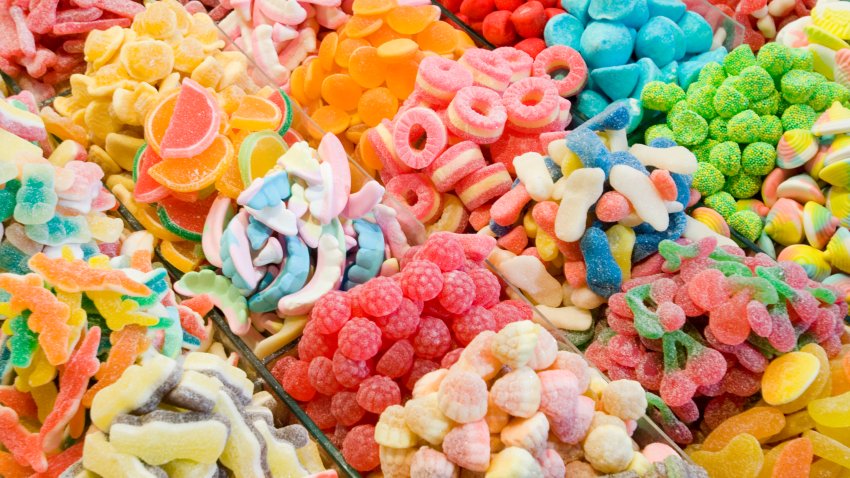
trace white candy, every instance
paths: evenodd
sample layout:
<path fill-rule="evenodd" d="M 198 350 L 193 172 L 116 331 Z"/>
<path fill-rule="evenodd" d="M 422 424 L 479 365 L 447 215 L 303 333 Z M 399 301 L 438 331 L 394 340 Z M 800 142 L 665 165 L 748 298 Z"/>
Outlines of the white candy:
<path fill-rule="evenodd" d="M 544 305 L 536 305 L 537 310 L 556 327 L 560 329 L 579 331 L 584 331 L 591 327 L 592 323 L 592 317 L 589 310 L 574 306 L 552 307 Z"/>
<path fill-rule="evenodd" d="M 699 241 L 704 238 L 709 237 L 713 237 L 717 239 L 717 246 L 730 245 L 735 245 L 734 241 L 729 238 L 717 233 L 702 222 L 698 221 L 690 216 L 686 216 L 686 226 L 684 231 L 682 237 L 695 241 Z"/>
<path fill-rule="evenodd" d="M 253 265 L 256 267 L 260 267 L 271 264 L 278 265 L 283 259 L 284 255 L 282 247 L 280 243 L 276 238 L 272 237 L 267 240 L 266 243 L 257 255 L 253 260 Z"/>
<path fill-rule="evenodd" d="M 518 178 L 522 183 L 533 200 L 540 202 L 549 200 L 552 194 L 554 183 L 544 161 L 544 157 L 538 153 L 534 152 L 529 152 L 514 158 L 513 163 Z"/>
<path fill-rule="evenodd" d="M 341 279 L 346 257 L 341 248 L 338 239 L 330 234 L 323 234 L 320 238 L 318 244 L 318 259 L 313 276 L 307 284 L 299 291 L 281 298 L 278 303 L 278 311 L 285 316 L 298 315 L 307 313 L 316 301 L 331 290 L 336 288 L 337 283 Z"/>
<path fill-rule="evenodd" d="M 554 162 L 560 166 L 570 152 L 566 145 L 566 139 L 559 139 L 550 142 L 547 146 L 547 154 Z"/>
<path fill-rule="evenodd" d="M 686 148 L 682 146 L 676 146 L 668 148 L 657 148 L 642 144 L 635 144 L 628 150 L 644 165 L 667 170 L 672 173 L 689 174 L 695 173 L 697 169 L 697 160 L 694 154 Z"/>
<path fill-rule="evenodd" d="M 562 292 L 560 282 L 549 274 L 540 260 L 533 256 L 516 256 L 500 263 L 499 269 L 508 281 L 528 294 L 536 303 L 556 307 L 562 302 Z"/>
<path fill-rule="evenodd" d="M 633 206 L 638 216 L 658 231 L 665 231 L 669 226 L 669 218 L 664 202 L 648 176 L 629 166 L 619 164 L 612 167 L 609 177 L 611 186 L 626 197 Z"/>
<path fill-rule="evenodd" d="M 585 231 L 588 211 L 597 201 L 602 194 L 605 180 L 604 171 L 600 168 L 583 168 L 574 171 L 567 179 L 564 185 L 564 193 L 555 220 L 555 230 L 557 238 L 567 242 L 572 242 L 580 240 Z"/>

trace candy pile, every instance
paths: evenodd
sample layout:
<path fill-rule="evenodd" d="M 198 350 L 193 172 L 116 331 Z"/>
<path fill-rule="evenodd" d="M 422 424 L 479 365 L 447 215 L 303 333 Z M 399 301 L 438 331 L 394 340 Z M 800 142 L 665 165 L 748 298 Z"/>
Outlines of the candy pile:
<path fill-rule="evenodd" d="M 530 477 L 596 476 L 596 472 L 609 473 L 632 472 L 632 476 L 705 476 L 700 470 L 681 461 L 670 446 L 653 442 L 637 452 L 630 437 L 647 405 L 645 391 L 635 380 L 619 380 L 609 384 L 599 379 L 579 355 L 568 352 L 559 352 L 552 336 L 540 326 L 529 321 L 509 323 L 497 333 L 490 331 L 481 332 L 448 364 L 421 377 L 413 387 L 412 398 L 403 405 L 394 404 L 385 408 L 374 428 L 375 442 L 372 453 L 379 454 L 382 472 L 389 477 L 403 476 L 449 478 L 461 471 L 484 473 L 489 477 Z M 665 474 L 653 466 L 663 462 Z"/>
<path fill-rule="evenodd" d="M 374 441 L 374 417 L 389 406 L 401 403 L 402 390 L 411 391 L 419 378 L 457 355 L 478 333 L 486 330 L 497 331 L 510 322 L 531 318 L 531 308 L 520 301 L 500 301 L 500 286 L 497 277 L 483 267 L 482 262 L 494 245 L 494 241 L 486 236 L 440 233 L 431 236 L 423 246 L 415 246 L 407 253 L 400 272 L 392 277 L 378 277 L 344 292 L 330 292 L 316 302 L 298 346 L 299 359 L 287 357 L 277 362 L 272 370 L 290 396 L 305 404 L 305 410 L 318 426 L 332 435 L 337 426 L 336 438 L 347 461 L 358 470 L 367 471 L 379 466 L 377 446 Z"/>
<path fill-rule="evenodd" d="M 695 423 L 725 409 L 726 402 L 742 401 L 760 392 L 762 376 L 771 358 L 808 343 L 819 344 L 831 355 L 839 353 L 847 308 L 844 298 L 832 288 L 810 280 L 802 267 L 792 262 L 776 262 L 763 254 L 747 258 L 737 246 L 715 248 L 715 240 L 705 239 L 701 242 L 684 244 L 664 240 L 659 246 L 660 252 L 633 270 L 633 279 L 623 285 L 623 291 L 609 298 L 606 321 L 587 350 L 588 359 L 611 377 L 637 379 L 649 390 L 660 393 L 649 402 L 666 432 L 677 442 L 688 443 L 694 438 L 684 423 Z M 694 400 L 700 397 L 709 397 L 708 402 Z"/>
<path fill-rule="evenodd" d="M 254 386 L 243 371 L 214 354 L 191 352 L 178 362 L 160 355 L 143 358 L 141 364 L 130 366 L 116 382 L 100 391 L 95 397 L 91 407 L 91 420 L 97 429 L 86 436 L 81 459 L 70 468 L 70 473 L 80 473 L 85 470 L 104 476 L 116 476 L 117 469 L 123 472 L 120 476 L 219 476 L 230 470 L 236 476 L 266 476 L 277 477 L 306 476 L 324 469 L 318 449 L 303 426 L 296 424 L 277 429 L 271 407 L 276 404 L 267 392 L 254 393 Z M 320 476 L 337 476 L 334 471 Z"/>
<path fill-rule="evenodd" d="M 593 0 L 587 1 L 563 0 L 567 13 L 551 18 L 546 25 L 545 38 L 547 45 L 566 45 L 580 52 L 590 71 L 589 87 L 579 94 L 576 109 L 587 119 L 599 113 L 613 101 L 629 98 L 639 99 L 645 84 L 654 81 L 678 84 L 687 89 L 704 65 L 712 61 L 721 61 L 726 54 L 721 37 L 715 38 L 711 27 L 702 16 L 686 9 L 686 4 L 678 0 L 664 1 L 623 1 Z"/>
<path fill-rule="evenodd" d="M 235 202 L 241 207 L 235 215 L 231 198 L 220 196 L 212 201 L 209 214 L 202 220 L 204 256 L 209 263 L 221 269 L 221 276 L 209 270 L 185 274 L 174 286 L 184 297 L 207 293 L 214 296 L 235 334 L 246 335 L 251 329 L 247 311 L 257 314 L 254 324 L 272 333 L 278 332 L 279 317 L 289 317 L 307 314 L 318 299 L 338 288 L 345 290 L 366 282 L 380 273 L 385 257 L 385 237 L 390 237 L 391 249 L 408 245 L 394 211 L 386 206 L 376 207 L 383 197 L 383 188 L 376 181 L 369 181 L 357 192 L 351 193 L 351 178 L 347 158 L 339 140 L 333 134 L 326 134 L 316 151 L 305 142 L 294 143 L 287 151 L 284 147 L 268 158 L 266 175 L 253 179 Z M 269 141 L 283 142 L 273 132 Z M 248 167 L 262 167 L 254 160 Z"/>
<path fill-rule="evenodd" d="M 708 0 L 725 14 L 733 18 L 745 27 L 743 41 L 756 52 L 767 42 L 775 40 L 781 42 L 781 36 L 776 33 L 790 24 L 795 27 L 809 20 L 810 10 L 817 4 L 817 0 Z"/>
<path fill-rule="evenodd" d="M 317 57 L 313 55 L 292 71 L 289 83 L 289 92 L 323 131 L 307 126 L 308 133 L 318 139 L 325 131 L 339 135 L 347 150 L 352 151 L 365 130 L 396 114 L 400 101 L 404 101 L 413 92 L 419 63 L 425 56 L 433 54 L 455 58 L 465 49 L 473 45 L 468 36 L 440 19 L 439 7 L 418 1 L 398 5 L 395 0 L 357 0 L 352 3 L 353 16 L 336 31 L 329 33 L 322 38 Z"/>
<path fill-rule="evenodd" d="M 34 94 L 42 101 L 56 94 L 56 87 L 65 84 L 71 75 L 85 70 L 83 56 L 88 54 L 84 47 L 85 35 L 92 31 L 105 30 L 111 27 L 128 27 L 135 15 L 144 10 L 143 6 L 132 0 L 86 1 L 71 2 L 55 0 L 44 0 L 33 2 L 3 2 L 0 17 L 0 70 L 15 79 L 21 87 Z"/>
<path fill-rule="evenodd" d="M 850 356 L 847 345 L 842 346 L 841 355 L 829 361 L 823 349 L 814 344 L 807 344 L 799 350 L 774 359 L 766 368 L 762 381 L 763 405 L 736 414 L 734 406 L 714 416 L 711 425 L 713 429 L 701 445 L 690 450 L 692 459 L 707 469 L 712 477 L 724 478 L 729 477 L 754 478 L 758 476 L 838 476 L 850 466 L 850 444 L 848 440 L 850 404 Z"/>
<path fill-rule="evenodd" d="M 362 136 L 359 146 L 359 157 L 366 165 L 378 168 L 390 194 L 409 206 L 417 218 L 433 230 L 464 231 L 470 222 L 478 231 L 488 223 L 487 215 L 493 201 L 509 191 L 515 174 L 513 157 L 529 151 L 544 152 L 545 138 L 560 137 L 571 118 L 569 97 L 581 89 L 586 79 L 586 68 L 579 54 L 567 46 L 549 47 L 534 59 L 518 49 L 506 47 L 495 50 L 468 49 L 458 62 L 436 56 L 428 57 L 420 63 L 413 93 L 392 121 L 386 119 Z M 558 80 L 550 76 L 562 68 L 569 69 L 569 75 Z M 533 173 L 549 175 L 548 167 L 544 166 Z"/>
<path fill-rule="evenodd" d="M 648 84 L 641 95 L 644 108 L 667 112 L 666 123 L 652 126 L 646 130 L 647 140 L 660 137 L 670 138 L 688 147 L 696 154 L 699 163 L 692 186 L 701 194 L 704 204 L 718 213 L 704 215 L 700 219 L 714 225 L 715 231 L 725 233 L 728 225 L 753 242 L 761 235 L 763 223 L 756 210 L 765 208 L 763 203 L 745 200 L 756 195 L 762 187 L 763 177 L 778 167 L 788 169 L 803 166 L 818 150 L 810 130 L 819 113 L 836 101 L 846 101 L 850 96 L 846 88 L 812 71 L 813 61 L 811 53 L 805 50 L 791 49 L 777 43 L 771 43 L 762 48 L 756 57 L 747 45 L 736 48 L 721 63 L 710 63 L 703 68 L 697 81 L 689 87 L 687 93 L 675 85 L 656 82 Z"/>

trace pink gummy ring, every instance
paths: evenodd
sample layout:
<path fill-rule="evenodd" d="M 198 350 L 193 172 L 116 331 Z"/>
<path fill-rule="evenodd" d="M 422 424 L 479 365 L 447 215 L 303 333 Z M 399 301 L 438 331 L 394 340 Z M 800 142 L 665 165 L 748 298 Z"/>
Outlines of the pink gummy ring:
<path fill-rule="evenodd" d="M 415 90 L 414 95 L 418 92 L 427 100 L 434 103 L 445 105 L 453 98 L 457 91 L 473 84 L 473 78 L 471 73 L 457 62 L 437 56 L 430 56 L 425 58 L 420 62 L 415 84 Z"/>
<path fill-rule="evenodd" d="M 410 173 L 396 176 L 386 183 L 387 193 L 391 195 L 397 200 L 408 207 L 416 218 L 422 222 L 428 222 L 434 219 L 440 211 L 441 199 L 440 193 L 436 189 L 425 174 L 419 173 Z"/>
<path fill-rule="evenodd" d="M 482 168 L 475 172 L 470 174 L 457 183 L 456 187 L 456 191 L 460 199 L 469 210 L 473 210 L 486 203 L 510 191 L 511 187 L 513 181 L 504 164 L 500 163 L 495 163 Z"/>
<path fill-rule="evenodd" d="M 479 144 L 489 144 L 498 140 L 502 135 L 507 118 L 507 114 L 498 93 L 490 89 L 477 86 L 472 86 L 461 89 L 450 104 L 447 110 L 447 116 L 449 120 L 447 125 L 450 131 L 459 137 L 473 141 Z"/>
<path fill-rule="evenodd" d="M 447 141 L 447 134 L 446 127 L 438 116 L 433 110 L 423 107 L 414 107 L 404 112 L 396 119 L 393 134 L 393 142 L 398 158 L 405 164 L 415 169 L 421 169 L 430 165 L 445 148 Z"/>
<path fill-rule="evenodd" d="M 567 97 L 577 94 L 585 85 L 588 75 L 587 65 L 578 51 L 564 45 L 555 45 L 545 49 L 534 59 L 533 75 L 538 77 L 551 78 L 556 82 L 560 96 Z"/>
<path fill-rule="evenodd" d="M 510 83 L 513 71 L 504 67 L 503 59 L 498 55 L 491 51 L 475 48 L 470 48 L 465 51 L 458 63 L 467 68 L 472 75 L 474 85 L 483 86 L 499 92 L 504 91 Z"/>
<path fill-rule="evenodd" d="M 513 47 L 499 47 L 492 52 L 499 57 L 503 63 L 510 67 L 512 74 L 510 81 L 512 83 L 531 76 L 532 69 L 534 60 L 530 55 L 523 51 Z"/>
<path fill-rule="evenodd" d="M 441 192 L 446 192 L 452 190 L 456 183 L 473 172 L 485 167 L 487 163 L 478 145 L 471 141 L 462 141 L 448 148 L 431 163 L 426 170 L 437 190 Z"/>
<path fill-rule="evenodd" d="M 556 86 L 548 79 L 537 77 L 529 77 L 520 80 L 508 87 L 502 97 L 502 101 L 507 113 L 507 125 L 514 130 L 526 133 L 537 133 L 545 131 L 551 131 L 551 125 L 559 119 L 560 114 L 559 95 Z"/>

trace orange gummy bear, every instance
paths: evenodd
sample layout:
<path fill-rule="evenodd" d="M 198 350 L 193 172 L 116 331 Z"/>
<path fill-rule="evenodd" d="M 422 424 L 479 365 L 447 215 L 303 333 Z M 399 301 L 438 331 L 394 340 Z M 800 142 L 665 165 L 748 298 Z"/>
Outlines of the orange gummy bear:
<path fill-rule="evenodd" d="M 11 274 L 0 274 L 0 289 L 4 290 L 11 295 L 9 306 L 13 314 L 19 314 L 25 310 L 30 310 L 31 314 L 28 319 L 27 324 L 32 331 L 39 334 L 38 341 L 49 363 L 54 366 L 65 363 L 70 356 L 69 341 L 73 329 L 67 324 L 70 317 L 70 308 L 59 300 L 48 290 L 44 286 L 42 278 L 35 274 L 28 274 L 24 276 L 19 276 Z"/>
<path fill-rule="evenodd" d="M 148 344 L 145 335 L 146 328 L 136 325 L 129 325 L 118 331 L 114 331 L 110 337 L 112 344 L 107 360 L 101 365 L 95 376 L 98 381 L 84 394 L 82 403 L 85 407 L 90 408 L 95 394 L 102 389 L 118 380 L 125 370 L 135 362 L 136 357 L 146 349 Z"/>
<path fill-rule="evenodd" d="M 112 291 L 134 296 L 148 296 L 151 291 L 147 286 L 131 279 L 122 271 L 118 270 L 93 268 L 85 261 L 80 259 L 50 258 L 43 253 L 38 253 L 30 258 L 28 263 L 29 267 L 51 285 L 66 292 L 75 293 L 93 291 Z"/>

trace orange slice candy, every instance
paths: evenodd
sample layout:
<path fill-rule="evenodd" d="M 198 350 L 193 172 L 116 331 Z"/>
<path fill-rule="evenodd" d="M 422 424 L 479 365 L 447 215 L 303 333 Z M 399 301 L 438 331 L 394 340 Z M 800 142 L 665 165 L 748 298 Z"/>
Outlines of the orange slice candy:
<path fill-rule="evenodd" d="M 160 145 L 160 155 L 164 158 L 188 158 L 199 154 L 208 148 L 213 142 L 218 134 L 221 121 L 221 113 L 218 108 L 215 98 L 202 86 L 189 78 L 185 78 L 178 94 L 172 115 Z"/>
<path fill-rule="evenodd" d="M 217 135 L 211 146 L 200 154 L 191 158 L 169 158 L 155 164 L 149 168 L 148 173 L 152 178 L 164 186 L 174 191 L 181 192 L 198 191 L 212 185 L 222 173 L 227 162 L 234 154 L 234 149 L 229 139 L 221 135 Z"/>
<path fill-rule="evenodd" d="M 171 94 L 165 97 L 150 110 L 145 119 L 144 124 L 144 135 L 149 148 L 151 148 L 159 155 L 161 152 L 161 143 L 170 124 L 177 102 L 179 91 Z"/>
<path fill-rule="evenodd" d="M 230 117 L 230 126 L 235 129 L 254 131 L 259 131 L 269 129 L 276 129 L 281 125 L 282 113 L 276 104 L 269 100 L 258 96 L 250 95 L 246 95 L 240 102 L 238 108 Z"/>

